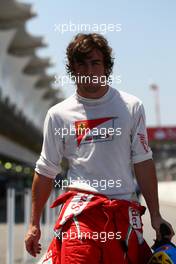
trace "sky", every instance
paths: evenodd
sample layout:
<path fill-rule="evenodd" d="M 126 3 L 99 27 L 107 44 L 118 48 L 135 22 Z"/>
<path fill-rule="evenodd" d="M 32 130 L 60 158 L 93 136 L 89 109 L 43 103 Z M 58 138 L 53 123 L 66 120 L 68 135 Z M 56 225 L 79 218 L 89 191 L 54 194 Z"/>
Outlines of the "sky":
<path fill-rule="evenodd" d="M 159 97 L 161 113 L 161 124 L 164 126 L 176 126 L 176 42 L 176 0 L 150 0 L 146 1 L 142 0 L 97 0 L 96 2 L 92 0 L 86 1 L 76 0 L 72 1 L 67 0 L 63 1 L 53 0 L 40 0 L 36 1 L 32 0 L 19 0 L 22 2 L 32 3 L 34 9 L 38 15 L 36 18 L 32 19 L 27 22 L 27 28 L 30 33 L 37 36 L 43 36 L 48 45 L 48 48 L 43 48 L 38 51 L 38 55 L 42 57 L 51 57 L 55 64 L 48 72 L 52 74 L 65 75 L 66 47 L 73 38 L 79 31 L 78 27 L 82 24 L 89 24 L 90 29 L 93 29 L 93 25 L 96 25 L 108 40 L 111 47 L 112 47 L 115 60 L 113 75 L 118 77 L 120 74 L 121 83 L 114 83 L 113 86 L 117 89 L 125 91 L 139 97 L 143 102 L 145 108 L 147 121 L 147 126 L 156 126 L 155 101 L 154 93 L 149 86 L 154 82 L 159 88 Z M 75 87 L 67 84 L 62 87 L 65 97 L 70 96 L 74 91 Z M 63 32 L 59 31 L 59 27 L 66 23 L 68 28 L 70 23 L 75 24 L 75 32 L 73 26 L 71 31 Z M 108 24 L 116 25 L 120 24 L 121 31 L 108 31 Z M 107 28 L 107 32 L 104 33 L 105 28 Z"/>

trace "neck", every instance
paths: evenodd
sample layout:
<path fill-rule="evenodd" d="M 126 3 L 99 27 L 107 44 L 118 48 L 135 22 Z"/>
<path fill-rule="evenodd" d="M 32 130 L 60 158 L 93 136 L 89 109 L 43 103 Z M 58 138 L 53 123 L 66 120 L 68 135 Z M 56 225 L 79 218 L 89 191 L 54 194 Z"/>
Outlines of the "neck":
<path fill-rule="evenodd" d="M 95 92 L 93 93 L 85 91 L 85 89 L 77 87 L 77 93 L 81 96 L 87 98 L 93 99 L 97 99 L 105 95 L 108 90 L 109 86 L 107 85 L 105 86 L 104 86 L 99 89 Z"/>

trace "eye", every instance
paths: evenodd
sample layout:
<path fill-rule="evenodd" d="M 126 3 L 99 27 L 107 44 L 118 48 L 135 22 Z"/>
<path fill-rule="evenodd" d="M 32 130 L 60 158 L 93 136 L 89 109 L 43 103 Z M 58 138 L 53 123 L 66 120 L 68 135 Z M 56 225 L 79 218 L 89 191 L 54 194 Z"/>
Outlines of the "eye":
<path fill-rule="evenodd" d="M 100 62 L 99 61 L 95 61 L 94 60 L 93 65 L 100 65 Z"/>
<path fill-rule="evenodd" d="M 85 64 L 83 62 L 79 62 L 78 65 L 79 66 L 81 66 Z"/>

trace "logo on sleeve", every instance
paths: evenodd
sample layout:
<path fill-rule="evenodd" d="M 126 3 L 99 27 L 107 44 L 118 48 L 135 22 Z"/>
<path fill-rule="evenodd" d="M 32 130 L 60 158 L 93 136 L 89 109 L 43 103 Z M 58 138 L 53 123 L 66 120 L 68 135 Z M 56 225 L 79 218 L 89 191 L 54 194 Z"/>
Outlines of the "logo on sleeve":
<path fill-rule="evenodd" d="M 145 122 L 143 116 L 141 115 L 138 121 L 138 124 L 139 130 L 137 134 L 140 142 L 142 146 L 146 153 L 149 152 L 149 147 L 148 143 L 147 134 L 145 134 L 146 129 L 145 126 Z"/>

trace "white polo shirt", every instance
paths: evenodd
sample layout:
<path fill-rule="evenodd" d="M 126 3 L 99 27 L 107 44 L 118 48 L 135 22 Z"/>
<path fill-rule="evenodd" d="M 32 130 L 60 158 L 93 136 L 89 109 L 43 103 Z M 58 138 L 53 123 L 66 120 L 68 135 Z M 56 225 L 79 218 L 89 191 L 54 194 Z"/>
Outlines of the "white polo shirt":
<path fill-rule="evenodd" d="M 138 163 L 152 158 L 152 152 L 148 144 L 144 109 L 141 101 L 136 97 L 127 93 L 109 87 L 107 93 L 99 99 L 90 99 L 82 97 L 75 92 L 72 96 L 50 108 L 47 113 L 44 125 L 44 136 L 42 149 L 40 157 L 37 161 L 35 171 L 47 177 L 54 179 L 57 174 L 61 172 L 61 168 L 60 163 L 63 156 L 67 158 L 69 162 L 68 180 L 64 182 L 64 186 L 76 187 L 76 188 L 98 192 L 106 195 L 110 198 L 129 199 L 135 190 L 135 186 L 133 178 L 133 163 Z"/>

